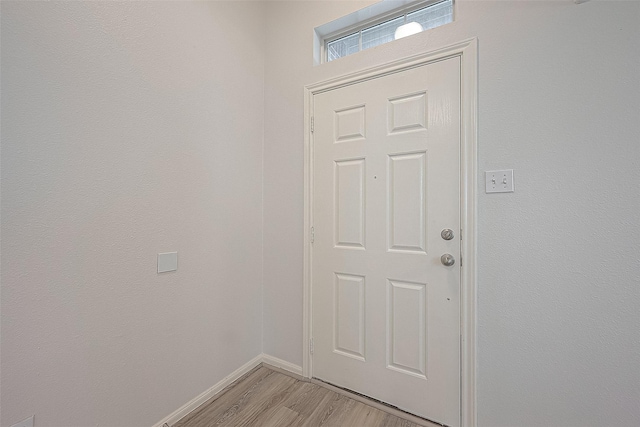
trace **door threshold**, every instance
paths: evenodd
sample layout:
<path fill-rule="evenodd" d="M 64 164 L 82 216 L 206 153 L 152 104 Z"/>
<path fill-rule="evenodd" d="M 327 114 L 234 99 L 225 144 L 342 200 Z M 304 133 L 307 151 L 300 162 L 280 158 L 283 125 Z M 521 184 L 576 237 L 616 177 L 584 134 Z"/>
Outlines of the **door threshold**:
<path fill-rule="evenodd" d="M 324 381 L 314 377 L 310 381 L 315 384 L 370 406 L 398 417 L 409 421 L 424 427 L 447 427 L 446 425 L 424 418 L 403 410 L 395 406 L 359 393 Z"/>

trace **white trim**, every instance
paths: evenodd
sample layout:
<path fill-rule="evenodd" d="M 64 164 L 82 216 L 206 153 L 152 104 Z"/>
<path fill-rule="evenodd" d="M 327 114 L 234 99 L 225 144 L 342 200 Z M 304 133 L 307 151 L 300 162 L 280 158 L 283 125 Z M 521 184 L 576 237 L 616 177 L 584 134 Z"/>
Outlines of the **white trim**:
<path fill-rule="evenodd" d="M 154 425 L 153 427 L 163 427 L 165 423 L 170 426 L 175 423 L 224 390 L 224 389 L 259 365 L 263 363 L 284 371 L 298 377 L 302 377 L 302 367 L 275 357 L 264 354 L 260 354 L 230 374 L 210 388 L 193 399 Z"/>
<path fill-rule="evenodd" d="M 302 378 L 302 367 L 278 358 L 265 354 L 263 354 L 262 362 L 273 367 L 281 369 Z"/>
<path fill-rule="evenodd" d="M 302 375 L 306 378 L 311 378 L 312 366 L 312 359 L 309 349 L 310 339 L 312 335 L 311 316 L 312 312 L 311 285 L 311 276 L 312 268 L 310 232 L 313 222 L 312 211 L 313 213 L 313 202 L 311 198 L 313 190 L 311 184 L 311 177 L 313 173 L 313 159 L 311 145 L 310 119 L 312 111 L 313 94 L 309 88 L 305 86 L 304 97 L 304 174 L 303 180 L 304 190 L 304 228 L 303 267 L 303 354 Z"/>
<path fill-rule="evenodd" d="M 477 427 L 477 398 L 476 393 L 477 343 L 476 339 L 477 329 L 477 190 L 477 134 L 478 52 L 477 39 L 473 38 L 462 51 L 461 56 L 461 175 L 461 225 L 463 232 L 463 239 L 461 243 L 461 256 L 464 263 L 461 270 L 461 419 L 461 427 Z"/>
<path fill-rule="evenodd" d="M 477 39 L 473 38 L 456 44 L 343 76 L 306 86 L 304 93 L 304 255 L 303 280 L 303 360 L 302 373 L 305 378 L 312 378 L 312 359 L 309 349 L 309 341 L 312 336 L 312 296 L 311 292 L 312 280 L 312 247 L 309 237 L 309 231 L 313 224 L 313 208 L 312 204 L 313 184 L 313 135 L 310 131 L 309 123 L 313 113 L 313 96 L 319 93 L 415 67 L 450 57 L 459 56 L 461 61 L 461 225 L 463 232 L 461 251 L 463 263 L 461 277 L 461 427 L 473 427 L 477 426 L 476 389 L 476 325 L 477 265 L 476 261 L 477 245 L 477 101 L 478 83 L 477 74 L 478 60 Z"/>
<path fill-rule="evenodd" d="M 213 386 L 196 397 L 157 423 L 152 427 L 163 427 L 164 424 L 172 425 L 191 412 L 219 393 L 235 381 L 262 363 L 264 355 L 260 354 L 224 378 Z"/>

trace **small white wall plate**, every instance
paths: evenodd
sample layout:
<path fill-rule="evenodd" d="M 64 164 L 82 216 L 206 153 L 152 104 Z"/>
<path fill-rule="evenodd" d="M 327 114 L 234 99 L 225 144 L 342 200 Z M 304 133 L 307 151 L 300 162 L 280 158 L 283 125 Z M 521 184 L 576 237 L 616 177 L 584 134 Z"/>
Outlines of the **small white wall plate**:
<path fill-rule="evenodd" d="M 158 253 L 157 260 L 157 272 L 160 273 L 168 272 L 177 270 L 177 252 L 171 252 L 167 253 Z"/>

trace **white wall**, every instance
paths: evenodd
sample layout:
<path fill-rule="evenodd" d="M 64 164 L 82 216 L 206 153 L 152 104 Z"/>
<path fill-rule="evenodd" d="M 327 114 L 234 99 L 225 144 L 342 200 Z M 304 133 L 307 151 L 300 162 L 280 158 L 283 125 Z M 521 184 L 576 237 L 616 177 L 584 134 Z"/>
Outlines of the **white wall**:
<path fill-rule="evenodd" d="M 261 352 L 263 78 L 264 74 L 264 4 L 241 2 L 113 2 L 17 3 L 2 1 L 2 45 L 2 258 L 1 425 L 8 426 L 35 413 L 37 426 L 151 426 Z M 156 253 L 178 250 L 178 272 L 156 275 Z"/>
<path fill-rule="evenodd" d="M 279 2 L 16 3 L 1 1 L 2 250 L 1 301 L 1 426 L 6 426 L 36 413 L 36 426 L 152 425 L 262 351 L 261 318 L 263 312 L 264 352 L 295 364 L 302 363 L 302 265 L 303 85 L 477 36 L 480 44 L 479 169 L 515 168 L 516 194 L 487 195 L 479 188 L 479 349 L 478 404 L 480 426 L 640 425 L 640 310 L 640 227 L 635 215 L 640 205 L 640 6 L 639 2 L 506 1 L 459 1 L 453 24 L 318 67 L 312 66 L 312 28 L 372 3 L 347 1 Z M 179 250 L 179 271 L 159 276 L 155 273 L 156 252 Z M 264 305 L 260 297 L 264 261 Z"/>
<path fill-rule="evenodd" d="M 457 1 L 455 23 L 317 67 L 312 66 L 312 29 L 371 3 L 341 2 L 274 2 L 268 8 L 265 74 L 264 233 L 264 351 L 298 365 L 302 363 L 303 134 L 303 85 L 315 82 L 473 37 L 479 38 L 479 171 L 512 167 L 515 171 L 516 193 L 488 195 L 479 187 L 478 415 L 480 426 L 640 426 L 640 259 L 640 224 L 636 218 L 640 203 L 640 2 L 592 1 L 579 5 L 567 1 Z"/>

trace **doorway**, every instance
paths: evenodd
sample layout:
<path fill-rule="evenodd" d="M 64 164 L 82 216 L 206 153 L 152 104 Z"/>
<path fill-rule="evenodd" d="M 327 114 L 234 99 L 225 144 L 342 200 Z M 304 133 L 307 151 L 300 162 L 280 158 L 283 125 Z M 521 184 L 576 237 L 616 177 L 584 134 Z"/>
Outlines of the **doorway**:
<path fill-rule="evenodd" d="M 475 425 L 475 142 L 475 88 L 476 40 L 471 40 L 449 48 L 307 88 L 308 131 L 305 158 L 305 209 L 309 234 L 305 247 L 305 334 L 308 339 L 303 374 L 364 394 L 425 418 L 451 426 Z"/>

